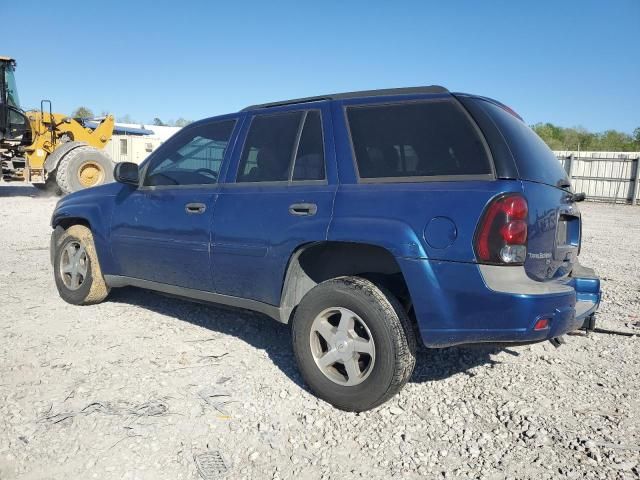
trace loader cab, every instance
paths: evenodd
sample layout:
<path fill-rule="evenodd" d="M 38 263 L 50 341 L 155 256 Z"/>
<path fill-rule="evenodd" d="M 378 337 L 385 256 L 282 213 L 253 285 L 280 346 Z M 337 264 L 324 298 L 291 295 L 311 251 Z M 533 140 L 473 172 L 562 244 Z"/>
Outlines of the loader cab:
<path fill-rule="evenodd" d="M 8 57 L 0 57 L 0 141 L 16 141 L 24 143 L 30 135 L 31 130 L 29 121 L 21 108 L 14 74 L 16 65 L 16 61 Z"/>

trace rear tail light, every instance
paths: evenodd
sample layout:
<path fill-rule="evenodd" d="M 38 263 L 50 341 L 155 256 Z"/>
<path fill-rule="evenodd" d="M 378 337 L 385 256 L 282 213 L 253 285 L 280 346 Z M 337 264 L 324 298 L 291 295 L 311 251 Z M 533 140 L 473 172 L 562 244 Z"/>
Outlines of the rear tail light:
<path fill-rule="evenodd" d="M 549 327 L 549 319 L 547 318 L 542 318 L 537 320 L 534 326 L 534 330 L 536 331 L 543 330 Z"/>
<path fill-rule="evenodd" d="M 528 207 L 526 199 L 521 194 L 508 194 L 495 198 L 486 208 L 477 231 L 475 239 L 475 248 L 478 261 L 482 263 L 499 264 L 520 264 L 524 263 L 526 256 Z"/>

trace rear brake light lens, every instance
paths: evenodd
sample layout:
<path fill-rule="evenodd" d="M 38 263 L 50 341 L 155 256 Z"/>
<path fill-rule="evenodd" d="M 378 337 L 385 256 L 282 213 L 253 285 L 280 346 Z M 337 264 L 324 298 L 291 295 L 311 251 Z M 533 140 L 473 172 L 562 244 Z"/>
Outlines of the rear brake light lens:
<path fill-rule="evenodd" d="M 539 330 L 543 330 L 549 327 L 549 319 L 545 318 L 541 318 L 535 323 L 534 330 L 538 331 Z"/>
<path fill-rule="evenodd" d="M 527 225 L 525 221 L 521 220 L 514 220 L 502 226 L 500 230 L 502 237 L 507 244 L 514 245 L 521 245 L 526 243 L 527 237 Z"/>
<path fill-rule="evenodd" d="M 475 241 L 476 256 L 481 263 L 501 264 L 522 264 L 526 257 L 528 207 L 526 199 L 521 194 L 508 194 L 496 198 L 486 208 L 477 231 Z"/>

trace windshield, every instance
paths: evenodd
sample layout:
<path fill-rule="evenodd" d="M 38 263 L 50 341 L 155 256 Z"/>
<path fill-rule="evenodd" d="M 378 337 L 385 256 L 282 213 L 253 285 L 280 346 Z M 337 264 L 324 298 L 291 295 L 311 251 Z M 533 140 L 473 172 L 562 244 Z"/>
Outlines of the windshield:
<path fill-rule="evenodd" d="M 20 104 L 18 95 L 17 86 L 15 80 L 14 71 L 14 67 L 10 65 L 7 65 L 4 70 L 5 74 L 5 83 L 7 90 L 7 104 L 16 108 L 20 109 Z"/>

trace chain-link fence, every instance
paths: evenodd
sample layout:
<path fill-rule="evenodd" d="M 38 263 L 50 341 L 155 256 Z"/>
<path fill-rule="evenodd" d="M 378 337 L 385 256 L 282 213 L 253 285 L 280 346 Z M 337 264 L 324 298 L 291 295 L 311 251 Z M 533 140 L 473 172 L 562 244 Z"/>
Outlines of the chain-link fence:
<path fill-rule="evenodd" d="M 562 164 L 571 180 L 573 192 L 585 192 L 587 200 L 613 203 L 621 203 L 640 204 L 639 152 L 595 152 L 573 151 L 555 151 L 556 156 Z"/>

